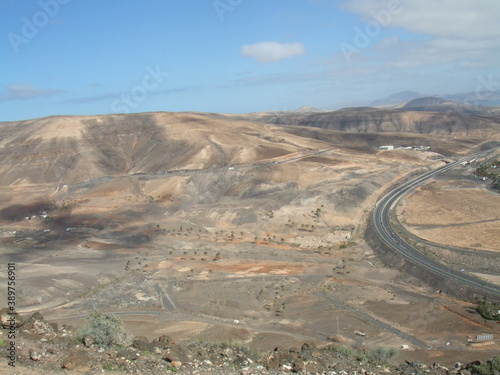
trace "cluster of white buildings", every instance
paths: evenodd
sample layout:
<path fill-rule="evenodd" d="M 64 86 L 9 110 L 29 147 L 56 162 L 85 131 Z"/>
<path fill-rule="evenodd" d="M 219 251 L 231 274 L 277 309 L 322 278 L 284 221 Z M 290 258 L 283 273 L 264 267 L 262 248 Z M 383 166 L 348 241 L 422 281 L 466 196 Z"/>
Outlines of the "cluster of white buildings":
<path fill-rule="evenodd" d="M 48 213 L 46 211 L 42 211 L 38 213 L 40 214 L 39 215 L 35 215 L 27 214 L 25 217 L 26 220 L 30 220 L 35 219 L 39 217 L 43 219 L 46 219 L 48 217 Z"/>
<path fill-rule="evenodd" d="M 391 150 L 400 149 L 407 150 L 422 151 L 426 151 L 430 149 L 430 146 L 426 146 L 422 145 L 418 146 L 400 146 L 388 145 L 384 145 L 386 146 L 381 146 L 380 145 L 379 150 Z"/>

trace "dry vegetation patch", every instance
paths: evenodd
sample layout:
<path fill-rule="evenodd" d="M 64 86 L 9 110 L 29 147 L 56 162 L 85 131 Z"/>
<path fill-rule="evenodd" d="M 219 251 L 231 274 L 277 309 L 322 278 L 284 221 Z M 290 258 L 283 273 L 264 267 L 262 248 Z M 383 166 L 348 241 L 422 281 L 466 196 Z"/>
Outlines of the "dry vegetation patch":
<path fill-rule="evenodd" d="M 426 184 L 404 199 L 404 204 L 400 211 L 403 222 L 410 231 L 423 238 L 434 242 L 466 248 L 474 248 L 485 250 L 500 251 L 500 194 L 491 191 L 480 187 L 460 187 L 461 181 L 436 181 Z"/>

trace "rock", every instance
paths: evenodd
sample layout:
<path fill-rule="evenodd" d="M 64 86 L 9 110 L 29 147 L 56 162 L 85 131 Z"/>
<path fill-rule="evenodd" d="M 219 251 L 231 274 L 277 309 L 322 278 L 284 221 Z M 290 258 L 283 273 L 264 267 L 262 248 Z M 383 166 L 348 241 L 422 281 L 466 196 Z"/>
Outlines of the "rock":
<path fill-rule="evenodd" d="M 294 362 L 292 370 L 293 372 L 298 373 L 303 372 L 305 369 L 305 364 L 303 360 L 301 359 L 299 359 Z"/>
<path fill-rule="evenodd" d="M 34 350 L 30 350 L 29 355 L 31 360 L 35 361 L 39 361 L 40 360 L 42 356 L 38 351 Z"/>
<path fill-rule="evenodd" d="M 88 335 L 83 338 L 83 343 L 87 348 L 91 347 L 94 343 L 94 338 L 92 336 Z"/>
<path fill-rule="evenodd" d="M 272 353 L 266 360 L 266 368 L 269 370 L 277 370 L 280 368 L 280 364 L 279 353 Z"/>
<path fill-rule="evenodd" d="M 322 353 L 318 351 L 313 351 L 311 354 L 312 357 L 316 358 L 320 358 L 322 357 Z"/>
<path fill-rule="evenodd" d="M 146 337 L 135 337 L 132 343 L 132 345 L 135 349 L 136 348 L 141 351 L 151 351 L 151 353 L 154 349 L 154 346 L 149 341 Z"/>
<path fill-rule="evenodd" d="M 290 364 L 286 363 L 284 364 L 280 367 L 281 370 L 290 371 L 292 370 L 292 366 Z"/>
<path fill-rule="evenodd" d="M 166 348 L 170 346 L 175 344 L 175 342 L 172 338 L 167 335 L 163 335 L 152 342 L 153 346 L 156 347 Z"/>
<path fill-rule="evenodd" d="M 115 359 L 117 358 L 117 354 L 116 350 L 112 349 L 111 349 L 106 352 L 106 354 L 109 356 L 107 357 L 111 359 Z"/>
<path fill-rule="evenodd" d="M 289 351 L 287 360 L 292 363 L 301 358 L 301 353 L 293 351 Z"/>
<path fill-rule="evenodd" d="M 244 356 L 237 356 L 237 357 L 234 361 L 235 365 L 243 367 L 249 366 L 248 365 L 253 363 L 253 361 L 251 359 Z"/>
<path fill-rule="evenodd" d="M 123 366 L 127 365 L 130 361 L 123 357 L 118 357 L 116 360 L 116 364 L 120 365 L 118 366 Z"/>
<path fill-rule="evenodd" d="M 340 335 L 332 335 L 328 337 L 327 340 L 334 342 L 344 342 L 346 341 L 344 337 Z"/>
<path fill-rule="evenodd" d="M 309 360 L 311 361 L 306 361 L 304 365 L 306 371 L 310 372 L 311 373 L 318 373 L 322 371 L 323 370 L 323 366 L 316 360 Z"/>
<path fill-rule="evenodd" d="M 178 361 L 173 361 L 169 363 L 174 367 L 178 369 L 179 368 L 182 366 L 182 362 Z"/>
<path fill-rule="evenodd" d="M 187 350 L 187 349 L 180 346 L 174 346 L 170 348 L 169 348 L 166 355 L 164 356 L 164 360 L 171 363 L 176 361 L 179 362 L 189 362 L 190 360 L 190 354 Z"/>
<path fill-rule="evenodd" d="M 58 326 L 45 321 L 43 315 L 36 311 L 31 317 L 26 320 L 23 325 L 23 330 L 28 332 L 29 334 L 37 336 L 48 336 L 52 335 L 53 336 L 57 335 Z"/>
<path fill-rule="evenodd" d="M 311 350 L 311 348 L 312 348 L 310 344 L 306 343 L 304 343 L 301 348 L 301 352 L 305 352 Z"/>
<path fill-rule="evenodd" d="M 11 326 L 12 318 L 16 319 L 15 320 L 15 327 L 18 328 L 24 325 L 24 321 L 19 314 L 13 312 L 8 308 L 4 308 L 0 310 L 0 325 L 5 329 L 9 329 Z"/>
<path fill-rule="evenodd" d="M 230 359 L 234 359 L 235 358 L 235 354 L 233 350 L 230 348 L 226 348 L 220 353 L 221 355 L 222 356 Z"/>
<path fill-rule="evenodd" d="M 92 361 L 91 357 L 85 352 L 81 350 L 73 352 L 67 357 L 62 361 L 61 367 L 70 370 L 75 370 L 83 372 L 89 371 L 91 367 Z"/>
<path fill-rule="evenodd" d="M 135 361 L 140 356 L 138 352 L 134 349 L 132 348 L 128 348 L 118 352 L 116 356 L 118 358 L 123 358 L 129 361 Z"/>
<path fill-rule="evenodd" d="M 272 353 L 266 360 L 266 366 L 268 370 L 279 370 L 284 363 L 287 362 L 288 357 L 288 353 L 281 347 L 276 347 Z"/>

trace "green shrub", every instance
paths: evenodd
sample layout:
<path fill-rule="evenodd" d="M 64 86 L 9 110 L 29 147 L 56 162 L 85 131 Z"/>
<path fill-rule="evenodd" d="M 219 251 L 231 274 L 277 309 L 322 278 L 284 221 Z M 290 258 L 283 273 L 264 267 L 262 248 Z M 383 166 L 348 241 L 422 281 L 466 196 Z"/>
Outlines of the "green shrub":
<path fill-rule="evenodd" d="M 479 364 L 473 364 L 470 369 L 472 375 L 492 375 L 499 374 L 500 372 L 500 357 L 493 357 L 492 359 L 486 362 L 482 362 Z"/>
<path fill-rule="evenodd" d="M 127 334 L 123 328 L 123 324 L 121 319 L 115 315 L 103 313 L 93 312 L 87 319 L 86 325 L 77 331 L 77 339 L 81 341 L 87 336 L 92 337 L 94 344 L 103 347 L 110 347 L 116 345 L 122 345 L 126 346 L 130 345 L 131 340 L 131 336 Z"/>
<path fill-rule="evenodd" d="M 496 320 L 500 319 L 500 314 L 498 314 L 498 311 L 500 311 L 500 304 L 491 302 L 487 298 L 483 298 L 485 299 L 478 301 L 478 304 L 476 310 L 484 319 L 491 320 Z"/>
<path fill-rule="evenodd" d="M 391 348 L 380 347 L 372 350 L 368 353 L 368 357 L 370 361 L 377 363 L 384 363 L 389 361 L 397 353 L 395 349 Z"/>
<path fill-rule="evenodd" d="M 366 361 L 368 357 L 367 356 L 365 352 L 364 351 L 360 351 L 356 354 L 355 358 L 356 356 L 356 361 L 361 362 L 362 362 Z"/>
<path fill-rule="evenodd" d="M 338 346 L 340 347 L 336 348 L 337 353 L 338 353 L 347 357 L 355 357 L 358 353 L 358 352 L 355 348 L 343 346 Z"/>

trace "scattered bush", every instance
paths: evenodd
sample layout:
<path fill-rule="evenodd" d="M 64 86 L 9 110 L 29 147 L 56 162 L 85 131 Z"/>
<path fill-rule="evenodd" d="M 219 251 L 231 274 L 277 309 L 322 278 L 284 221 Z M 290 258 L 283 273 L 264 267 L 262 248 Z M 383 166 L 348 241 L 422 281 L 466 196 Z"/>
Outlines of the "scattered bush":
<path fill-rule="evenodd" d="M 471 374 L 474 375 L 492 375 L 499 374 L 500 372 L 500 357 L 493 357 L 492 359 L 487 361 L 488 362 L 482 362 L 478 364 L 473 364 L 470 368 Z"/>
<path fill-rule="evenodd" d="M 389 360 L 397 354 L 396 350 L 392 348 L 379 347 L 370 351 L 368 354 L 368 359 L 373 362 L 378 363 L 385 363 L 389 361 Z"/>
<path fill-rule="evenodd" d="M 490 301 L 486 298 L 482 300 L 478 301 L 478 304 L 476 310 L 484 319 L 491 320 L 499 320 L 500 318 L 500 314 L 498 314 L 498 311 L 500 311 L 500 304 L 494 303 Z"/>
<path fill-rule="evenodd" d="M 385 347 L 376 348 L 368 352 L 358 348 L 352 347 L 340 346 L 336 347 L 335 351 L 341 355 L 352 358 L 359 362 L 363 362 L 367 360 L 373 363 L 380 363 L 380 364 L 388 362 L 397 352 L 394 348 L 383 348 Z"/>
<path fill-rule="evenodd" d="M 343 346 L 341 346 L 336 349 L 336 351 L 340 354 L 349 357 L 353 357 L 357 355 L 358 353 L 358 351 L 354 348 Z"/>
<path fill-rule="evenodd" d="M 99 346 L 107 348 L 116 345 L 121 345 L 126 346 L 130 345 L 132 337 L 125 332 L 122 321 L 120 318 L 114 315 L 105 313 L 93 312 L 87 319 L 86 325 L 78 330 L 76 335 L 77 339 L 81 341 L 88 336 L 92 337 L 93 343 Z"/>

